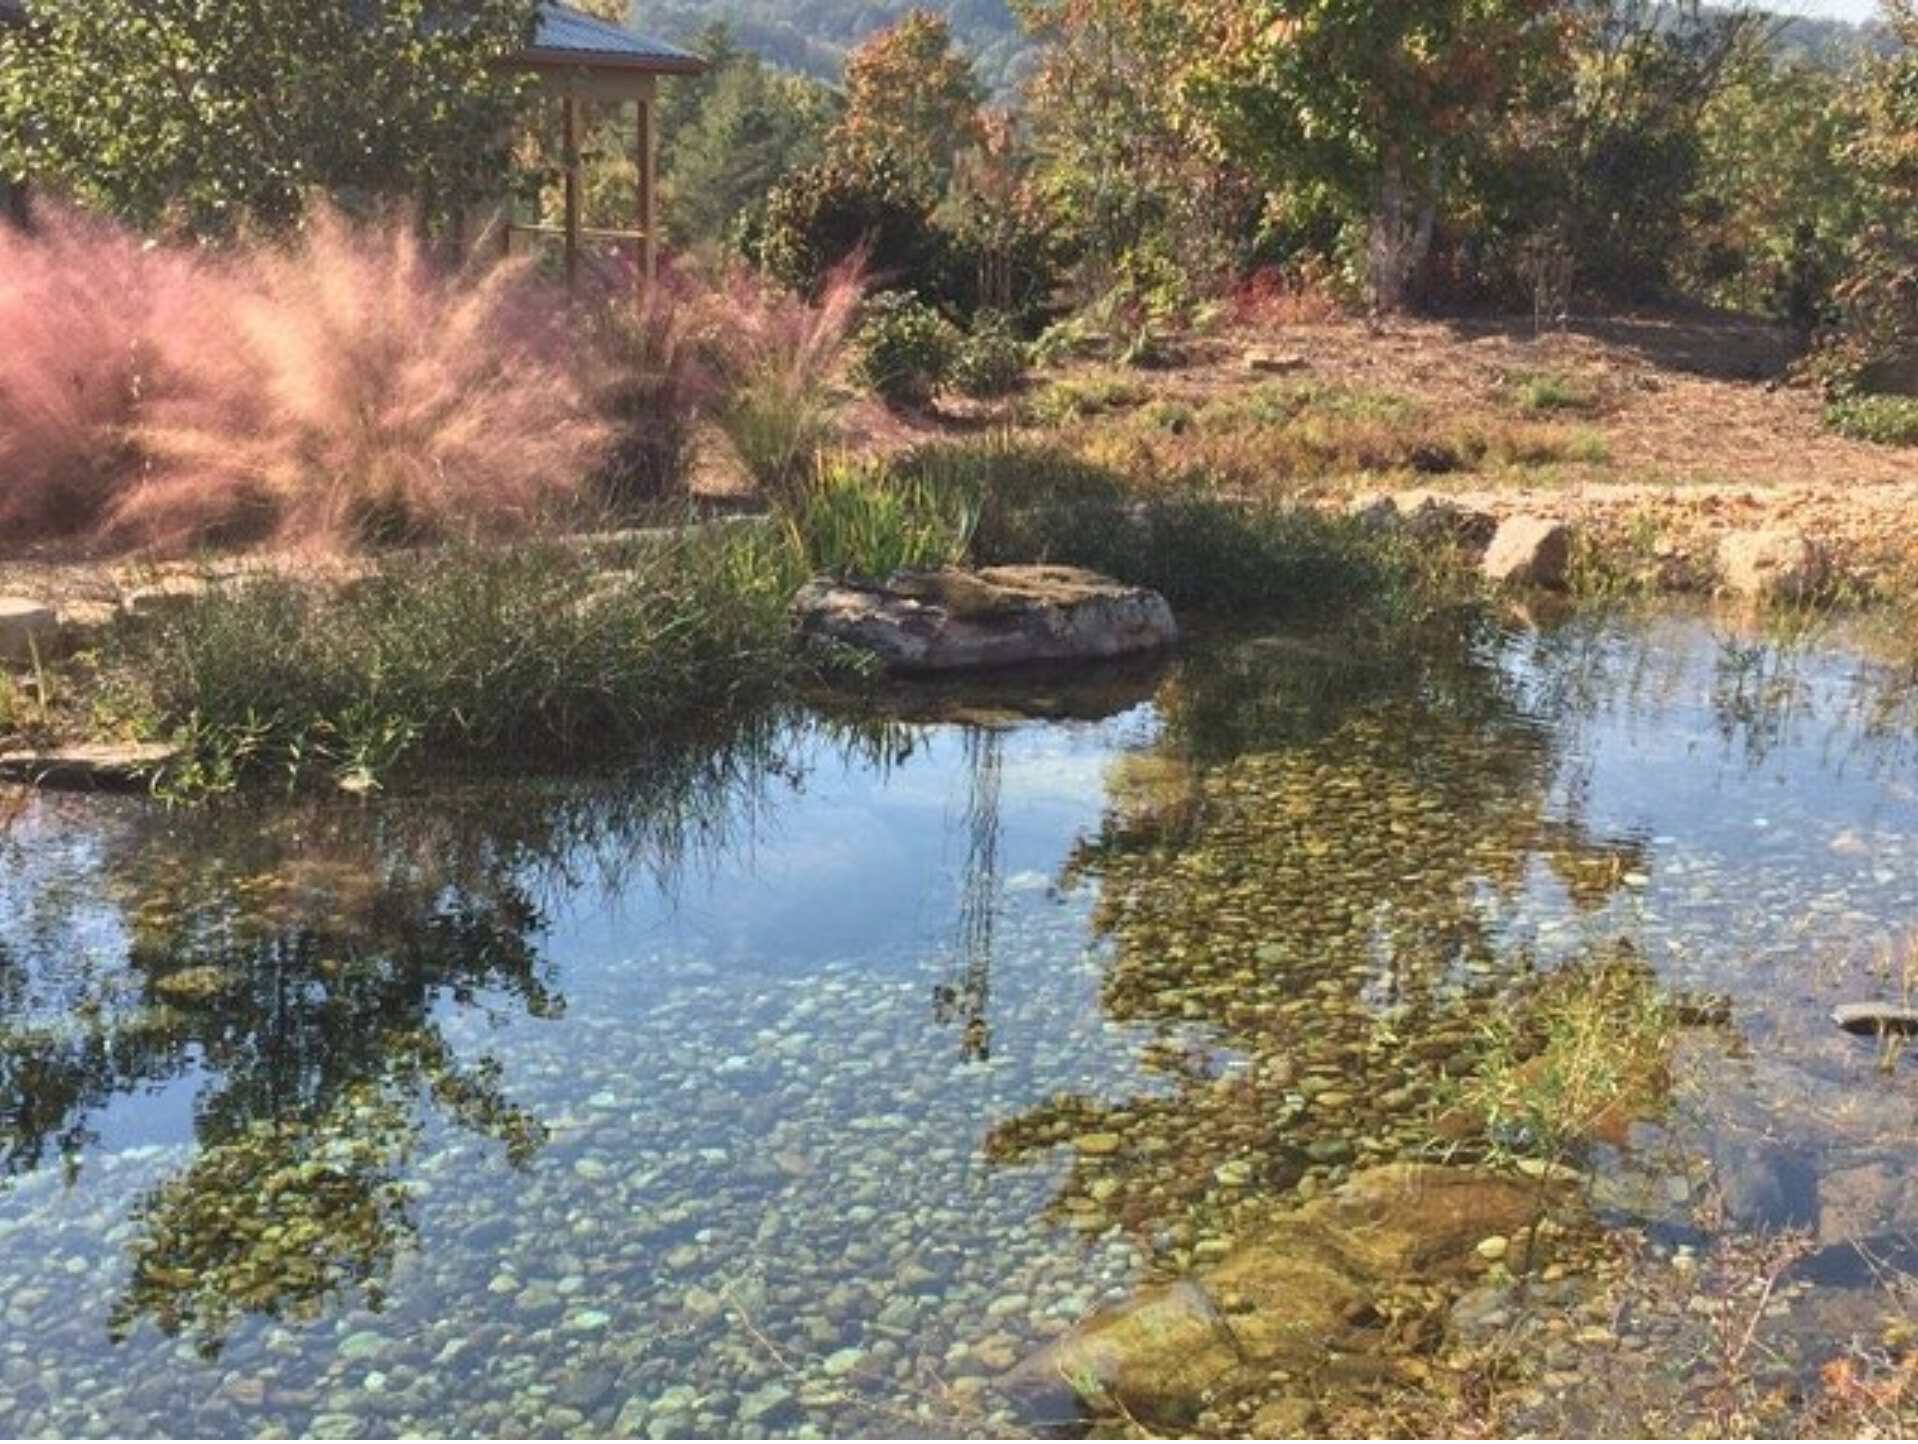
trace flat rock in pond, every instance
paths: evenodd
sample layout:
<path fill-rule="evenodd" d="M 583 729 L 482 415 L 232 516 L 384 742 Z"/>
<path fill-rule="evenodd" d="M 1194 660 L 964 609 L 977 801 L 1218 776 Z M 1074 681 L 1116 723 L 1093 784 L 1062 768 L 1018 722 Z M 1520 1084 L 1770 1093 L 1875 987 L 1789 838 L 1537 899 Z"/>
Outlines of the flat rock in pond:
<path fill-rule="evenodd" d="M 792 606 L 795 625 L 806 640 L 835 642 L 873 655 L 886 669 L 903 672 L 957 672 L 1049 663 L 1083 662 L 1147 653 L 1173 644 L 1179 635 L 1170 607 L 1160 594 L 1080 569 L 1060 566 L 1005 566 L 967 572 L 954 569 L 896 573 L 883 581 L 815 579 L 800 590 Z"/>
<path fill-rule="evenodd" d="M 1839 1005 L 1832 1013 L 1833 1022 L 1844 1031 L 1861 1036 L 1904 1035 L 1918 1034 L 1918 1008 L 1882 1003 L 1865 1002 Z"/>
<path fill-rule="evenodd" d="M 79 789 L 143 788 L 155 773 L 178 757 L 180 748 L 159 742 L 130 744 L 82 744 L 50 749 L 0 752 L 0 780 L 25 782 L 44 787 Z"/>

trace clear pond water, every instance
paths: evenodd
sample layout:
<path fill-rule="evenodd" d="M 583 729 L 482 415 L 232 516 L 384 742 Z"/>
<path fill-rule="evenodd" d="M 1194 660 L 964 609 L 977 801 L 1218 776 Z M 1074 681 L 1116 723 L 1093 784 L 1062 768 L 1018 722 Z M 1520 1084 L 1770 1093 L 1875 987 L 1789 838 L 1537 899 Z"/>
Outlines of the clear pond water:
<path fill-rule="evenodd" d="M 1370 1163 L 1432 1155 L 1435 1126 L 1517 987 L 1600 953 L 1648 967 L 1666 988 L 1728 997 L 1729 1019 L 1684 1034 L 1669 1108 L 1579 1160 L 1602 1219 L 1641 1242 L 1643 1326 L 1556 1331 L 1515 1396 L 1513 1427 L 1617 1424 L 1605 1364 L 1665 1391 L 1632 1407 L 1689 1407 L 1708 1369 L 1682 1342 L 1721 1323 L 1702 1287 L 1720 1242 L 1797 1233 L 1795 1261 L 1753 1313 L 1780 1388 L 1898 1335 L 1898 1253 L 1918 1219 L 1912 1075 L 1890 1051 L 1830 1026 L 1834 1003 L 1904 996 L 1918 972 L 1918 735 L 1899 681 L 1837 646 L 1778 647 L 1690 615 L 1449 642 L 1419 656 L 1374 659 L 1335 639 L 1213 638 L 1166 675 L 1073 709 L 1101 719 L 848 727 L 795 721 L 686 772 L 635 783 L 460 788 L 345 807 L 255 800 L 194 815 L 127 800 L 8 796 L 0 817 L 0 1432 L 16 1435 L 859 1435 L 1008 1433 L 1051 1425 L 1002 1394 L 1003 1376 L 1090 1312 L 1226 1251 L 1249 1202 L 1321 1193 Z M 1502 1313 L 1494 1293 L 1457 1330 Z"/>

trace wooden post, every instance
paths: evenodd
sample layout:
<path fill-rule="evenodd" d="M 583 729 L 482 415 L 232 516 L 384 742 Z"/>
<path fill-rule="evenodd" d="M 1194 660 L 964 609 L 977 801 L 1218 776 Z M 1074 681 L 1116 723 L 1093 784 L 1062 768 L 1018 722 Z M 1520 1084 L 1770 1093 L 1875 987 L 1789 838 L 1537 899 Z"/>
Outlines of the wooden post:
<path fill-rule="evenodd" d="M 658 258 L 657 230 L 657 189 L 656 144 L 653 99 L 648 95 L 638 101 L 637 133 L 639 222 L 640 230 L 640 281 L 644 293 L 650 293 L 656 283 Z"/>
<path fill-rule="evenodd" d="M 580 167 L 580 132 L 579 101 L 569 92 L 563 99 L 564 192 L 564 273 L 569 294 L 577 292 L 582 222 L 582 201 Z"/>

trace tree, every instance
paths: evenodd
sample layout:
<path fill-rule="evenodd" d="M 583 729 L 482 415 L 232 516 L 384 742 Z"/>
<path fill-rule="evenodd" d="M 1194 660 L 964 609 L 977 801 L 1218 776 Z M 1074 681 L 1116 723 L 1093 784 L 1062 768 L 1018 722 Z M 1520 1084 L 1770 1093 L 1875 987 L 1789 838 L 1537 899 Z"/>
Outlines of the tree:
<path fill-rule="evenodd" d="M 1837 295 L 1843 310 L 1844 335 L 1837 368 L 1863 389 L 1918 394 L 1918 0 L 1885 0 L 1884 19 L 1901 48 L 1879 64 L 1868 92 L 1865 124 L 1850 153 L 1865 178 L 1873 217 L 1858 241 Z"/>
<path fill-rule="evenodd" d="M 1867 198 L 1863 175 L 1845 152 L 1862 122 L 1855 75 L 1793 56 L 1781 58 L 1761 52 L 1706 109 L 1700 126 L 1699 195 L 1685 208 L 1696 220 L 1682 257 L 1687 288 L 1716 303 L 1748 311 L 1769 311 L 1804 339 L 1829 320 L 1831 290 L 1852 239 L 1867 228 Z"/>
<path fill-rule="evenodd" d="M 1240 4 L 1188 0 L 1188 12 L 1204 17 L 1205 55 L 1184 78 L 1183 92 L 1209 122 L 1224 153 L 1241 159 L 1272 187 L 1325 192 L 1368 223 L 1368 289 L 1380 309 L 1397 309 L 1411 274 L 1433 243 L 1449 164 L 1455 153 L 1515 90 L 1530 60 L 1555 45 L 1554 0 L 1263 0 Z"/>
<path fill-rule="evenodd" d="M 538 0 L 72 0 L 35 0 L 27 27 L 0 30 L 0 173 L 53 185 L 146 228 L 174 228 L 219 237 L 251 227 L 282 228 L 300 217 L 308 191 L 319 189 L 346 203 L 402 199 L 418 205 L 429 220 L 448 221 L 464 204 L 493 191 L 502 172 L 520 84 L 498 65 L 531 41 Z"/>
<path fill-rule="evenodd" d="M 672 194 L 667 213 L 676 241 L 730 241 L 758 229 L 768 197 L 789 174 L 818 161 L 835 114 L 833 94 L 816 81 L 775 71 L 753 53 L 735 48 L 724 25 L 703 31 L 695 45 L 713 64 L 704 77 L 679 82 L 670 115 L 661 114 L 661 142 L 664 178 Z"/>
<path fill-rule="evenodd" d="M 1569 9 L 1571 61 L 1563 96 L 1556 104 L 1540 105 L 1548 138 L 1543 165 L 1561 181 L 1548 192 L 1559 213 L 1552 220 L 1588 281 L 1612 296 L 1629 299 L 1656 298 L 1668 290 L 1688 233 L 1706 220 L 1694 203 L 1704 198 L 1707 212 L 1718 209 L 1716 199 L 1699 194 L 1706 154 L 1705 117 L 1736 81 L 1760 67 L 1772 20 L 1754 10 L 1706 5 L 1702 0 L 1592 0 Z"/>
<path fill-rule="evenodd" d="M 1086 301 L 1109 290 L 1120 275 L 1150 253 L 1176 257 L 1189 272 L 1211 269 L 1207 262 L 1228 252 L 1249 192 L 1235 166 L 1208 151 L 1188 112 L 1171 102 L 1180 75 L 1204 56 L 1204 26 L 1194 20 L 1188 0 L 1018 0 L 1017 14 L 1040 48 L 1039 62 L 1026 90 L 1034 189 L 1074 244 L 1079 296 Z"/>
<path fill-rule="evenodd" d="M 955 48 L 949 24 L 943 17 L 925 10 L 912 10 L 896 24 L 877 32 L 847 57 L 845 73 L 846 110 L 828 143 L 835 153 L 860 164 L 888 156 L 908 184 L 931 199 L 945 194 L 958 155 L 983 143 L 982 89 L 967 58 Z"/>

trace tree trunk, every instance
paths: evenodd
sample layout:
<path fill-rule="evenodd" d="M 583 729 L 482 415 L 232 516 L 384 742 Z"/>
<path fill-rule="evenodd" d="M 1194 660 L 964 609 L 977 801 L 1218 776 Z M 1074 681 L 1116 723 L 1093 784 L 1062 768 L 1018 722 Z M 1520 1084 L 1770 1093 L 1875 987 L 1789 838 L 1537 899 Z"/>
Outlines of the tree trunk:
<path fill-rule="evenodd" d="M 1435 242 L 1443 156 L 1436 148 L 1429 160 L 1426 181 L 1415 212 L 1407 190 L 1403 156 L 1397 149 L 1388 154 L 1381 175 L 1368 238 L 1368 284 L 1375 313 L 1392 314 L 1403 310 L 1411 280 Z"/>

